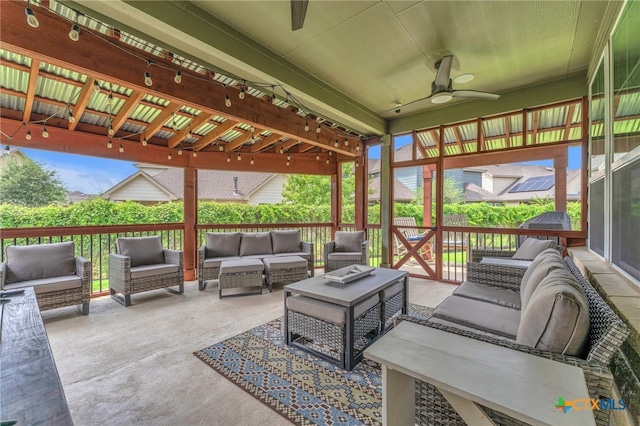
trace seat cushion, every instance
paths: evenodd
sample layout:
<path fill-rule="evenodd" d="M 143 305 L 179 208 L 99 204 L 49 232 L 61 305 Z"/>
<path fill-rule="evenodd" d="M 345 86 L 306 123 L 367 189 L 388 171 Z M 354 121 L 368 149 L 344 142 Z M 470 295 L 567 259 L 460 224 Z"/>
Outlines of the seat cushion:
<path fill-rule="evenodd" d="M 238 232 L 231 232 L 227 233 L 223 232 L 217 233 L 208 232 L 206 235 L 206 258 L 237 256 L 239 255 L 241 238 L 241 234 Z"/>
<path fill-rule="evenodd" d="M 179 272 L 178 271 L 178 265 L 159 263 L 161 264 L 146 265 L 142 265 L 134 267 L 131 267 L 131 279 L 138 279 Z"/>
<path fill-rule="evenodd" d="M 564 269 L 555 269 L 550 272 L 536 288 L 526 308 L 522 312 L 522 316 L 516 338 L 517 343 L 544 350 L 576 356 L 582 356 L 588 339 L 589 329 L 589 317 L 588 300 L 583 290 L 570 272 Z"/>
<path fill-rule="evenodd" d="M 275 256 L 277 257 L 281 257 L 298 256 L 308 260 L 311 258 L 311 254 L 306 252 L 293 252 L 289 253 L 276 253 Z"/>
<path fill-rule="evenodd" d="M 365 231 L 337 231 L 334 238 L 335 244 L 335 252 L 361 252 L 362 248 L 362 244 L 365 240 Z"/>
<path fill-rule="evenodd" d="M 242 256 L 241 259 L 254 259 L 263 260 L 267 258 L 272 258 L 277 256 L 273 254 L 257 254 L 259 255 Z"/>
<path fill-rule="evenodd" d="M 2 290 L 7 290 L 30 287 L 33 287 L 36 294 L 41 294 L 49 292 L 68 290 L 82 287 L 82 280 L 78 275 L 72 274 L 74 275 L 67 275 L 19 282 L 5 285 Z"/>
<path fill-rule="evenodd" d="M 560 255 L 548 254 L 550 255 L 543 256 L 539 263 L 537 257 L 525 273 L 521 281 L 520 292 L 522 309 L 525 310 L 531 296 L 543 279 L 554 269 L 566 269 L 566 266 Z"/>
<path fill-rule="evenodd" d="M 362 261 L 362 254 L 359 250 L 358 252 L 334 252 L 328 254 L 328 260 L 347 261 L 354 261 L 358 262 Z"/>
<path fill-rule="evenodd" d="M 556 242 L 552 240 L 541 240 L 533 238 L 527 238 L 520 246 L 517 250 L 515 254 L 513 255 L 513 259 L 532 260 L 538 255 L 548 248 L 557 248 L 558 246 Z"/>
<path fill-rule="evenodd" d="M 516 338 L 520 321 L 521 311 L 496 304 L 453 295 L 446 298 L 434 311 L 433 317 L 439 318 L 468 327 L 480 330 L 512 339 Z"/>
<path fill-rule="evenodd" d="M 151 236 L 149 237 L 136 237 L 118 238 L 116 241 L 117 253 L 131 258 L 131 265 L 132 267 L 144 265 L 163 264 L 165 262 L 161 238 L 158 236 Z"/>
<path fill-rule="evenodd" d="M 305 268 L 306 270 L 308 264 L 307 260 L 298 256 L 288 256 L 284 257 L 270 257 L 263 260 L 264 264 L 267 269 L 272 270 L 298 268 Z"/>
<path fill-rule="evenodd" d="M 513 290 L 501 287 L 479 283 L 471 282 L 464 282 L 452 293 L 458 296 L 488 302 L 508 307 L 514 309 L 520 310 L 521 304 L 520 293 Z"/>
<path fill-rule="evenodd" d="M 24 246 L 8 246 L 6 249 L 6 274 L 5 283 L 13 283 L 75 274 L 75 246 L 73 242 L 62 242 L 64 243 L 43 244 Z"/>
<path fill-rule="evenodd" d="M 221 262 L 223 261 L 230 260 L 240 260 L 241 258 L 237 256 L 230 256 L 226 257 L 222 257 L 208 258 L 204 260 L 203 264 L 203 268 L 218 268 L 221 266 Z"/>
<path fill-rule="evenodd" d="M 220 268 L 220 275 L 237 273 L 250 272 L 260 272 L 264 270 L 264 266 L 263 262 L 258 259 L 251 259 L 243 258 L 245 259 L 230 260 L 226 260 L 222 261 Z"/>
<path fill-rule="evenodd" d="M 346 318 L 347 308 L 342 306 L 319 300 L 299 295 L 294 295 L 286 299 L 286 305 L 288 309 L 315 318 L 336 324 L 346 324 Z M 354 318 L 358 317 L 374 306 L 379 303 L 379 296 L 376 294 L 361 302 L 354 307 Z"/>
<path fill-rule="evenodd" d="M 271 234 L 273 253 L 293 253 L 301 251 L 301 245 L 300 230 L 273 230 Z"/>
<path fill-rule="evenodd" d="M 273 254 L 271 236 L 271 232 L 260 232 L 256 233 L 241 233 L 240 252 L 240 256 L 245 256 L 265 254 Z"/>
<path fill-rule="evenodd" d="M 488 336 L 494 338 L 503 340 L 509 342 L 515 342 L 515 339 L 509 338 L 504 336 L 491 333 L 475 328 L 464 326 L 460 324 L 445 320 L 441 318 L 430 317 L 427 322 L 439 324 L 447 326 L 452 327 L 465 331 L 470 332 L 484 336 Z"/>

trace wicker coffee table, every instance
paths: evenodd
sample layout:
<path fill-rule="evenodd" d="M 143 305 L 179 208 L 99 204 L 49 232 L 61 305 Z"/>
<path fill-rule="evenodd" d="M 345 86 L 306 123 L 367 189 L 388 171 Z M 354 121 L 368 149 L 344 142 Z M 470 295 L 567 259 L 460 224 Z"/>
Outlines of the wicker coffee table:
<path fill-rule="evenodd" d="M 387 288 L 402 282 L 404 299 L 403 313 L 407 313 L 408 299 L 408 272 L 383 268 L 375 268 L 371 274 L 346 284 L 332 281 L 321 276 L 310 278 L 285 286 L 285 304 L 284 327 L 286 344 L 306 351 L 350 371 L 362 358 L 363 350 L 389 330 L 381 326 L 383 322 L 382 298 L 380 293 Z M 331 353 L 318 348 L 327 347 L 331 349 Z"/>

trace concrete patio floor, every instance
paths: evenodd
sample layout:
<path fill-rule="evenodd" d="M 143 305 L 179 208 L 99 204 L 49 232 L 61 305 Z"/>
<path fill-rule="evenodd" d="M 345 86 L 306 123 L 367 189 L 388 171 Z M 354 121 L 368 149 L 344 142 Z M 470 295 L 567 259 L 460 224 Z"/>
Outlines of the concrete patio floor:
<path fill-rule="evenodd" d="M 91 299 L 91 315 L 83 317 L 77 307 L 62 308 L 42 313 L 49 340 L 75 425 L 166 425 L 170 424 L 209 425 L 283 425 L 291 423 L 196 358 L 193 352 L 283 315 L 283 286 L 276 286 L 273 292 L 260 295 L 219 299 L 216 286 L 210 284 L 204 292 L 198 290 L 197 281 L 185 282 L 185 294 L 176 295 L 162 289 L 132 296 L 132 306 L 125 308 L 107 296 Z M 411 278 L 409 302 L 434 307 L 455 289 L 455 285 Z"/>

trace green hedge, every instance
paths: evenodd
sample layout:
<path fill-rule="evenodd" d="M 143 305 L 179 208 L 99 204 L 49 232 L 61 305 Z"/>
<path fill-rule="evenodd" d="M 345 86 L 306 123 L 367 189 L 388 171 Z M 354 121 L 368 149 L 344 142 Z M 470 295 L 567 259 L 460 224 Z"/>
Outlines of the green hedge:
<path fill-rule="evenodd" d="M 66 206 L 54 205 L 32 208 L 6 204 L 0 204 L 0 228 L 7 228 L 106 225 L 170 223 L 183 221 L 183 206 L 180 202 L 159 204 L 148 206 L 133 202 L 114 203 L 101 199 L 94 199 Z M 324 223 L 330 221 L 330 205 L 315 206 L 285 205 L 277 204 L 251 205 L 232 203 L 200 202 L 198 212 L 198 223 L 205 224 L 271 223 Z M 527 219 L 547 211 L 553 211 L 554 207 L 553 202 L 526 205 L 508 206 L 493 206 L 482 203 L 474 204 L 449 204 L 444 206 L 444 215 L 467 215 L 469 226 L 488 227 L 516 227 Z M 421 205 L 397 203 L 394 210 L 395 217 L 414 217 L 417 224 L 422 224 L 423 209 Z M 568 204 L 568 213 L 571 218 L 573 230 L 580 229 L 580 203 L 574 202 Z M 378 223 L 380 215 L 379 205 L 369 206 L 369 223 Z M 345 217 L 353 217 L 354 205 L 344 206 Z"/>

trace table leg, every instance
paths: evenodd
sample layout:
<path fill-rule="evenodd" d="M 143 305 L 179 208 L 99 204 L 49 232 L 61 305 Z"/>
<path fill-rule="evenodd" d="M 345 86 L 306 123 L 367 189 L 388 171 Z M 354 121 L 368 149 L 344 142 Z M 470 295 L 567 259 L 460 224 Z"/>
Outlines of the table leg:
<path fill-rule="evenodd" d="M 345 331 L 345 352 L 343 355 L 344 363 L 343 367 L 350 372 L 354 366 L 354 305 L 347 308 L 346 316 Z"/>
<path fill-rule="evenodd" d="M 285 290 L 284 293 L 284 317 L 283 322 L 285 338 L 285 343 L 286 345 L 290 345 L 291 341 L 291 337 L 288 328 L 288 311 L 287 307 L 286 302 L 287 297 L 289 297 L 291 293 L 290 292 Z"/>
<path fill-rule="evenodd" d="M 459 396 L 439 388 L 438 389 L 464 421 L 468 424 L 482 426 L 495 426 L 495 424 L 475 402 Z"/>
<path fill-rule="evenodd" d="M 410 376 L 389 368 L 385 365 L 382 365 L 382 384 L 383 388 L 382 397 L 383 419 L 383 425 L 388 426 L 415 426 L 415 383 L 414 378 Z"/>

